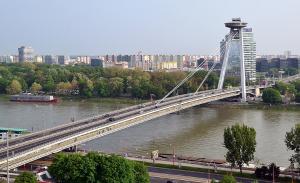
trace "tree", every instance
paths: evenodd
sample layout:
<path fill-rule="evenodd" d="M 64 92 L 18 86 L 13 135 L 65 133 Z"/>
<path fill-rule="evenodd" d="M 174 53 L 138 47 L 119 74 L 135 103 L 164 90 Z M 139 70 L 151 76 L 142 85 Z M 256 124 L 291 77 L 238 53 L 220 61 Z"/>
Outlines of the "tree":
<path fill-rule="evenodd" d="M 235 178 L 233 176 L 225 175 L 224 175 L 221 181 L 221 183 L 236 183 L 237 182 Z"/>
<path fill-rule="evenodd" d="M 43 87 L 45 91 L 50 92 L 54 91 L 55 89 L 55 84 L 52 76 L 50 75 L 48 75 L 46 79 L 45 83 L 43 83 Z"/>
<path fill-rule="evenodd" d="M 297 93 L 295 97 L 295 101 L 298 103 L 300 103 L 300 92 L 298 93 Z"/>
<path fill-rule="evenodd" d="M 288 149 L 294 151 L 294 153 L 290 159 L 290 160 L 292 164 L 297 163 L 300 169 L 300 123 L 298 124 L 296 124 L 295 127 L 292 128 L 291 131 L 287 132 L 285 138 L 285 142 Z"/>
<path fill-rule="evenodd" d="M 274 87 L 274 88 L 280 92 L 280 94 L 285 95 L 286 92 L 288 88 L 288 85 L 286 83 L 279 81 L 281 82 L 276 82 L 276 83 Z"/>
<path fill-rule="evenodd" d="M 4 78 L 1 78 L 0 76 L 0 93 L 5 93 L 6 91 L 7 86 L 10 84 L 9 80 L 8 80 Z"/>
<path fill-rule="evenodd" d="M 107 79 L 103 78 L 101 78 L 97 80 L 95 84 L 95 90 L 100 97 L 108 97 L 110 94 L 108 83 Z"/>
<path fill-rule="evenodd" d="M 249 127 L 245 125 L 243 125 L 237 124 L 230 127 L 225 128 L 224 131 L 224 144 L 228 151 L 225 156 L 227 161 L 230 162 L 232 167 L 236 166 L 236 164 L 239 168 L 241 173 L 242 173 L 242 168 L 243 164 L 248 164 L 249 162 L 250 161 L 254 159 L 254 155 L 256 146 L 256 132 L 254 128 Z"/>
<path fill-rule="evenodd" d="M 147 167 L 143 164 L 139 162 L 133 162 L 134 167 L 134 171 L 135 181 L 137 183 L 148 183 L 150 182 L 150 178 L 147 170 Z"/>
<path fill-rule="evenodd" d="M 34 82 L 31 87 L 30 90 L 32 93 L 36 93 L 42 90 L 42 86 L 38 83 Z"/>
<path fill-rule="evenodd" d="M 268 168 L 268 176 L 271 180 L 273 176 L 274 173 L 274 177 L 276 180 L 279 176 L 280 172 L 280 167 L 276 166 L 276 164 L 275 163 L 271 163 Z"/>
<path fill-rule="evenodd" d="M 75 183 L 73 182 L 82 183 L 91 183 L 95 181 L 95 164 L 92 160 L 87 157 L 83 156 L 79 154 L 65 154 L 61 153 L 57 155 L 56 155 L 54 159 L 53 164 L 49 167 L 49 171 L 50 173 L 57 182 L 66 183 Z"/>
<path fill-rule="evenodd" d="M 94 85 L 93 87 L 93 82 L 91 80 L 87 79 L 85 80 L 79 80 L 79 90 L 80 94 L 85 96 L 88 97 L 92 97 L 93 93 Z"/>
<path fill-rule="evenodd" d="M 96 163 L 96 179 L 98 182 L 105 183 L 119 182 L 126 183 L 130 183 L 134 182 L 134 168 L 132 162 L 121 157 L 120 157 L 113 155 L 112 156 L 100 155 L 96 153 L 91 153 L 87 156 L 91 159 Z"/>
<path fill-rule="evenodd" d="M 280 94 L 277 90 L 270 88 L 268 88 L 264 90 L 263 93 L 262 97 L 263 101 L 264 102 L 266 103 L 277 104 L 282 102 L 282 99 Z"/>
<path fill-rule="evenodd" d="M 297 80 L 293 82 L 293 86 L 294 85 L 296 90 L 298 91 L 296 92 L 300 92 L 300 80 Z"/>
<path fill-rule="evenodd" d="M 262 179 L 271 179 L 273 178 L 273 174 L 274 172 L 274 177 L 277 179 L 278 178 L 280 173 L 280 169 L 275 163 L 271 163 L 267 168 L 267 166 L 263 166 L 259 168 L 256 168 L 255 173 L 256 177 Z"/>
<path fill-rule="evenodd" d="M 16 183 L 38 183 L 36 176 L 30 172 L 23 172 L 23 173 L 16 177 L 15 182 Z"/>
<path fill-rule="evenodd" d="M 8 94 L 16 94 L 21 92 L 22 91 L 22 87 L 19 81 L 14 79 L 10 84 L 10 85 L 7 86 L 6 90 Z"/>
<path fill-rule="evenodd" d="M 123 92 L 124 87 L 123 80 L 123 79 L 118 77 L 114 77 L 114 78 L 109 79 L 108 85 L 109 85 L 111 96 L 120 96 Z"/>
<path fill-rule="evenodd" d="M 62 94 L 64 95 L 69 94 L 71 93 L 72 89 L 73 88 L 71 83 L 69 82 L 59 82 L 56 87 L 56 93 L 58 94 Z"/>
<path fill-rule="evenodd" d="M 259 168 L 256 168 L 255 173 L 256 177 L 258 178 L 262 178 L 263 179 L 267 178 L 268 172 L 268 167 L 267 166 L 263 166 Z"/>

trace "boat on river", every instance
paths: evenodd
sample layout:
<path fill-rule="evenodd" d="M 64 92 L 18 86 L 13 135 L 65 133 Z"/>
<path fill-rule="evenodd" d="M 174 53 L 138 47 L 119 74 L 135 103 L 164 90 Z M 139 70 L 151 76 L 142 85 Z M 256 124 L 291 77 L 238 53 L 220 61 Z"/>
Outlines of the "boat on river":
<path fill-rule="evenodd" d="M 35 95 L 31 93 L 20 93 L 22 94 L 14 95 L 10 96 L 10 101 L 19 102 L 57 102 L 57 98 L 56 98 L 51 95 Z"/>

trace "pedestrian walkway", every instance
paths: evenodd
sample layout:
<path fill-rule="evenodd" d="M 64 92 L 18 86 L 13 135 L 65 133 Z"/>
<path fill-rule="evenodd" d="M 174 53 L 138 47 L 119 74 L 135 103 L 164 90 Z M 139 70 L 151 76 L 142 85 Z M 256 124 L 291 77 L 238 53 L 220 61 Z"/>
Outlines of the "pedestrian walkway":
<path fill-rule="evenodd" d="M 154 177 L 157 178 L 173 180 L 189 182 L 194 183 L 207 183 L 208 181 L 208 179 L 203 178 L 199 178 L 190 176 L 176 175 L 168 174 L 164 173 L 150 172 L 149 173 L 150 177 Z"/>

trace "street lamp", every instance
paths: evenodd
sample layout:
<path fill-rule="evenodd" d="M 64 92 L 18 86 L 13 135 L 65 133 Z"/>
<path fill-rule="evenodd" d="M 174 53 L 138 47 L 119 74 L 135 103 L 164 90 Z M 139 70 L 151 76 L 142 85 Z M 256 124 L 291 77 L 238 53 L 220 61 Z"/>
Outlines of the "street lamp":
<path fill-rule="evenodd" d="M 173 165 L 175 165 L 175 147 L 171 145 L 173 144 L 170 144 L 170 148 L 173 147 L 173 152 L 172 156 L 173 160 Z"/>
<path fill-rule="evenodd" d="M 9 172 L 9 129 L 6 134 L 6 139 L 7 153 L 7 183 L 11 182 L 10 181 Z"/>

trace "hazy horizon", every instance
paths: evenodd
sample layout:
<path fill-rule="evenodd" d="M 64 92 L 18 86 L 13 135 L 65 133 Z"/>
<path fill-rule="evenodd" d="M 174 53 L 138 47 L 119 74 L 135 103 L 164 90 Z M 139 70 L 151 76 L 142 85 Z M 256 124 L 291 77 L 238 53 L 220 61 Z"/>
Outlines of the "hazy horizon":
<path fill-rule="evenodd" d="M 85 1 L 81 0 L 54 0 L 48 1 L 28 0 L 24 1 L 12 0 L 1 0 L 0 5 L 3 9 L 0 13 L 1 28 L 0 41 L 0 55 L 17 54 L 17 48 L 23 45 L 33 47 L 36 54 L 94 55 L 113 54 L 136 54 L 139 50 L 146 54 L 185 54 L 208 55 L 216 53 L 219 43 L 228 31 L 224 26 L 224 22 L 229 21 L 234 17 L 240 17 L 252 27 L 257 45 L 257 54 L 283 54 L 284 51 L 289 50 L 294 54 L 300 54 L 300 48 L 298 44 L 300 40 L 299 34 L 300 30 L 300 14 L 298 10 L 300 6 L 300 1 L 292 0 L 266 0 L 262 1 L 254 0 L 246 2 L 235 0 L 220 1 L 216 0 L 207 1 L 191 0 L 153 0 L 149 1 L 129 0 L 112 0 L 108 1 L 98 0 Z"/>

